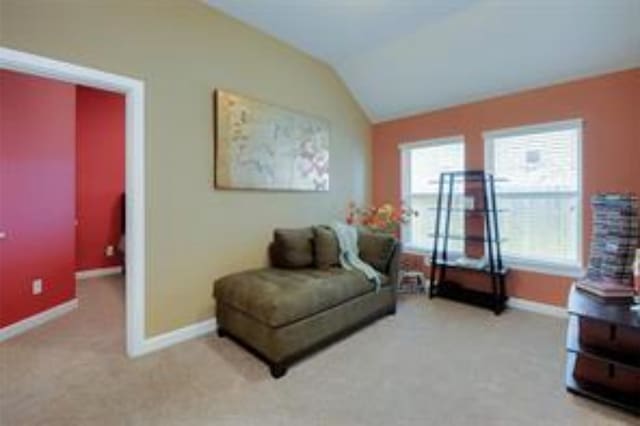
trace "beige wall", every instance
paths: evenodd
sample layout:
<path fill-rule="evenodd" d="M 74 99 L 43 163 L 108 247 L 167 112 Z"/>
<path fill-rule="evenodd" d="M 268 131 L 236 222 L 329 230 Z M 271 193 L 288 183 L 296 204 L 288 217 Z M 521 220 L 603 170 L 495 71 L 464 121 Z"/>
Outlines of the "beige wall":
<path fill-rule="evenodd" d="M 196 1 L 172 1 L 0 0 L 0 45 L 125 75 L 144 80 L 146 84 L 147 230 L 147 337 L 212 317 L 214 306 L 210 296 L 212 280 L 224 274 L 266 263 L 265 249 L 273 228 L 327 222 L 342 215 L 348 200 L 368 201 L 370 185 L 369 122 L 336 75 L 328 66 L 209 8 Z M 329 193 L 281 193 L 221 191 L 213 189 L 212 92 L 214 88 L 230 89 L 283 106 L 325 117 L 331 122 L 331 189 Z"/>

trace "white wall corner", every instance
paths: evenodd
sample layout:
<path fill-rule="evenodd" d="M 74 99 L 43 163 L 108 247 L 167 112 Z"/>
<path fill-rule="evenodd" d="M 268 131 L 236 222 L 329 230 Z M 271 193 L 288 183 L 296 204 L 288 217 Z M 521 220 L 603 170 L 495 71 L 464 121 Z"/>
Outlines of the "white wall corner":
<path fill-rule="evenodd" d="M 216 330 L 217 326 L 216 319 L 213 318 L 189 325 L 179 329 L 146 339 L 140 347 L 135 352 L 130 355 L 135 357 L 151 353 L 185 341 L 210 334 Z"/>

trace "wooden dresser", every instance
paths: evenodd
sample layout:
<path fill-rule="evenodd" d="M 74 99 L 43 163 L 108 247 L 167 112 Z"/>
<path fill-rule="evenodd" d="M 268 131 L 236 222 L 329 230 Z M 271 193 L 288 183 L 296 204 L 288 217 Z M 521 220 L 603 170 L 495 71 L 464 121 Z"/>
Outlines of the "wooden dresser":
<path fill-rule="evenodd" d="M 567 334 L 566 388 L 571 392 L 619 407 L 640 415 L 640 312 L 631 311 L 631 301 L 610 301 L 589 294 L 572 286 L 568 302 L 569 320 Z"/>

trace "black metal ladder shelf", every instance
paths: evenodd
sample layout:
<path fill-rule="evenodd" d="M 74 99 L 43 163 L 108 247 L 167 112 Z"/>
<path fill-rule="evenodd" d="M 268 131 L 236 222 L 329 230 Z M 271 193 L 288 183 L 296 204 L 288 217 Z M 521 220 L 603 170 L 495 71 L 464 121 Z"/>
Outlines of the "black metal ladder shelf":
<path fill-rule="evenodd" d="M 507 298 L 505 284 L 505 279 L 508 272 L 502 261 L 501 242 L 499 228 L 498 213 L 502 211 L 496 206 L 495 186 L 496 178 L 483 170 L 443 172 L 438 182 L 439 187 L 437 200 L 435 229 L 432 235 L 434 242 L 431 257 L 429 297 L 442 297 L 491 309 L 497 316 L 505 309 Z M 464 241 L 466 253 L 467 245 L 482 244 L 485 261 L 480 265 L 473 265 L 451 259 L 449 251 L 449 240 L 459 240 Z M 489 277 L 491 285 L 491 292 L 468 288 L 447 278 L 448 269 L 456 269 L 475 272 Z M 464 212 L 465 226 L 469 225 L 466 221 L 468 216 L 483 216 L 483 231 L 462 235 L 451 235 L 451 212 Z M 454 195 L 462 196 L 473 200 L 471 208 L 454 206 Z M 478 198 L 480 207 L 475 205 Z"/>

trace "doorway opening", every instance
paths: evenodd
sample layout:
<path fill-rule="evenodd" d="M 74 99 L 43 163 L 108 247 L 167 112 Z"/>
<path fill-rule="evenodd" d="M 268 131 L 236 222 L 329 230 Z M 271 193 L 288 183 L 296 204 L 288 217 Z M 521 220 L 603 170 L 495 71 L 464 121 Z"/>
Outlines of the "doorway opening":
<path fill-rule="evenodd" d="M 117 255 L 118 247 L 122 253 L 126 267 L 125 308 L 126 353 L 130 356 L 137 356 L 147 352 L 145 344 L 145 240 L 144 177 L 144 83 L 139 80 L 9 49 L 0 48 L 0 70 L 7 70 L 34 76 L 43 77 L 83 87 L 87 90 L 94 89 L 118 93 L 124 95 L 125 119 L 124 154 L 125 158 L 123 203 L 125 211 L 124 239 L 104 249 L 107 253 Z M 0 330 L 0 340 L 7 338 L 47 320 L 47 311 L 38 316 L 7 325 L 3 324 Z M 11 230 L 0 229 L 0 250 L 4 250 L 8 247 L 7 241 L 12 237 Z M 0 273 L 5 274 L 7 268 L 3 268 Z M 38 284 L 34 283 L 33 288 L 37 289 Z M 57 250 L 54 246 L 49 250 Z"/>

